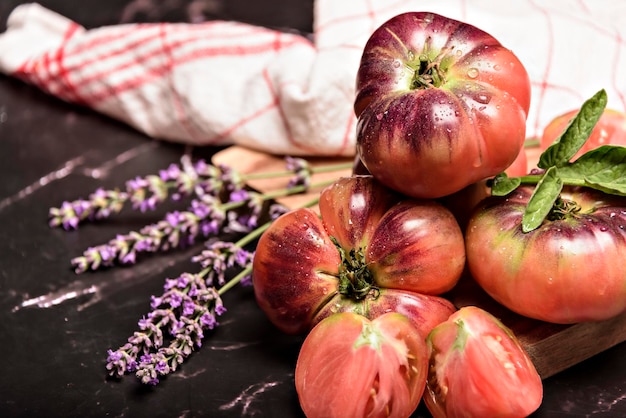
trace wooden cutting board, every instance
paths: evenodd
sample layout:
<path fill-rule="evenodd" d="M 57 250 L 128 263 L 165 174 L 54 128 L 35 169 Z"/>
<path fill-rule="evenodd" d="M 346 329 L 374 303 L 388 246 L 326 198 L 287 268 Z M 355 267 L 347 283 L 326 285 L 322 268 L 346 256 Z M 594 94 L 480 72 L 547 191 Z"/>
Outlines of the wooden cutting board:
<path fill-rule="evenodd" d="M 471 305 L 478 306 L 490 312 L 497 317 L 514 332 L 528 353 L 541 377 L 545 379 L 626 340 L 626 313 L 606 321 L 561 325 L 548 323 L 527 318 L 514 313 L 500 305 L 487 295 L 470 277 L 466 276 L 462 278 L 457 286 L 447 297 L 458 307 Z M 237 169 L 240 173 L 256 173 L 286 170 L 284 158 L 274 156 L 240 147 L 232 146 L 214 155 L 213 164 L 226 164 Z M 249 186 L 261 192 L 267 192 L 284 188 L 290 178 L 262 179 L 248 181 Z M 308 193 L 276 199 L 289 208 L 295 208 L 310 201 L 319 195 L 321 188 L 313 188 Z M 351 169 L 336 172 L 315 174 L 312 178 L 312 184 L 352 174 Z M 313 166 L 339 163 L 343 162 L 350 163 L 353 158 L 306 158 Z M 527 149 L 529 167 L 533 167 L 538 155 L 538 149 Z"/>

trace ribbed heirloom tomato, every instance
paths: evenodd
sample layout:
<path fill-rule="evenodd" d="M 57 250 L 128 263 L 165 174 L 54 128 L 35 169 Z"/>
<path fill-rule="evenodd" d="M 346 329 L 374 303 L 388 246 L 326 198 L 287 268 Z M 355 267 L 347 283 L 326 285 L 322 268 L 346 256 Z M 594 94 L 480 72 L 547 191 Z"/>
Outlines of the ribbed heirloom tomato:
<path fill-rule="evenodd" d="M 357 150 L 362 162 L 371 174 L 384 184 L 407 195 L 422 198 L 437 198 L 456 192 L 471 184 L 502 172 L 515 160 L 525 140 L 527 114 L 529 109 L 531 88 L 527 72 L 514 53 L 500 44 L 494 37 L 471 25 L 432 13 L 422 12 L 409 12 L 394 17 L 375 30 L 365 46 L 357 75 L 354 108 L 357 118 Z"/>
<path fill-rule="evenodd" d="M 428 367 L 428 358 L 425 340 L 414 328 L 408 318 L 398 313 L 386 313 L 371 321 L 360 315 L 348 312 L 333 315 L 318 323 L 307 336 L 300 350 L 295 372 L 295 383 L 301 407 L 308 418 L 378 418 L 407 418 L 417 407 L 424 391 Z"/>
<path fill-rule="evenodd" d="M 320 215 L 311 209 L 297 209 L 280 216 L 259 239 L 253 263 L 253 278 L 256 300 L 261 308 L 278 328 L 288 333 L 305 333 L 320 320 L 338 312 L 349 311 L 361 314 L 371 319 L 391 311 L 399 312 L 407 316 L 424 336 L 438 323 L 447 318 L 455 309 L 449 301 L 437 296 L 451 289 L 457 283 L 465 264 L 464 240 L 460 227 L 450 211 L 435 201 L 408 199 L 389 190 L 369 175 L 342 178 L 322 191 L 319 205 Z"/>
<path fill-rule="evenodd" d="M 521 230 L 522 217 L 532 194 L 532 187 L 521 187 L 504 197 L 490 197 L 481 203 L 470 219 L 466 234 L 468 265 L 472 275 L 485 291 L 506 307 L 528 317 L 556 323 L 570 323 L 608 319 L 626 310 L 626 263 L 622 262 L 626 249 L 626 197 L 610 195 L 590 189 L 566 187 L 560 195 L 562 211 L 557 211 L 534 230 L 526 233 Z"/>
<path fill-rule="evenodd" d="M 424 399 L 429 410 L 435 418 L 485 418 L 489 417 L 512 418 L 523 418 L 528 416 L 541 405 L 543 394 L 542 381 L 529 357 L 509 328 L 485 310 L 472 306 L 467 306 L 460 309 L 447 320 L 436 327 L 427 338 L 429 353 L 429 373 Z"/>

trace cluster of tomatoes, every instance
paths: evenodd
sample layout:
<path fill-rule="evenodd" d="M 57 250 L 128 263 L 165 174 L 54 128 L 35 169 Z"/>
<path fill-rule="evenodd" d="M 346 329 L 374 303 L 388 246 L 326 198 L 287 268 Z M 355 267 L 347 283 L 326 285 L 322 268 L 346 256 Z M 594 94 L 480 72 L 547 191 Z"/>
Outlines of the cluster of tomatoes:
<path fill-rule="evenodd" d="M 530 197 L 529 189 L 521 187 L 505 197 L 486 197 L 484 180 L 503 172 L 526 175 L 525 126 L 530 100 L 530 83 L 526 71 L 514 54 L 489 35 L 473 26 L 431 13 L 407 13 L 392 18 L 373 33 L 364 50 L 356 85 L 357 149 L 364 173 L 342 178 L 321 192 L 318 210 L 298 208 L 278 218 L 259 240 L 253 264 L 253 281 L 257 301 L 272 323 L 287 334 L 307 333 L 296 367 L 295 382 L 302 409 L 308 417 L 409 417 L 423 400 L 434 417 L 525 417 L 540 407 L 543 382 L 511 330 L 480 307 L 457 308 L 444 296 L 455 287 L 466 269 L 493 298 L 520 314 L 547 321 L 567 323 L 608 318 L 626 310 L 626 266 L 616 258 L 626 250 L 626 200 L 581 188 L 563 189 L 562 201 L 577 201 L 580 207 L 566 217 L 547 221 L 540 228 L 526 234 L 520 230 L 521 217 Z M 546 129 L 544 148 L 562 131 L 573 115 L 564 115 Z M 602 141 L 608 128 L 617 126 L 615 114 L 608 112 L 593 132 Z M 468 187 L 478 190 L 479 199 L 466 198 Z"/>

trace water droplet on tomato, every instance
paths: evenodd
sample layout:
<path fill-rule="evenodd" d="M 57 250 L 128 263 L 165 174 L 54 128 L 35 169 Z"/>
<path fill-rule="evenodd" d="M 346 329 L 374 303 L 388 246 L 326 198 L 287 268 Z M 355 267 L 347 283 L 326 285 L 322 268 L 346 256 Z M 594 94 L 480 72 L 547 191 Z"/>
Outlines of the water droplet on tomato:
<path fill-rule="evenodd" d="M 478 77 L 479 73 L 478 69 L 476 68 L 470 68 L 467 72 L 467 76 L 470 78 L 474 79 Z"/>
<path fill-rule="evenodd" d="M 478 102 L 484 104 L 488 104 L 490 101 L 491 97 L 486 94 L 478 94 L 475 99 Z"/>
<path fill-rule="evenodd" d="M 493 68 L 495 71 L 499 71 L 501 68 L 502 67 L 498 64 L 495 64 L 493 67 Z"/>
<path fill-rule="evenodd" d="M 486 106 L 481 106 L 477 109 L 480 111 L 484 111 L 486 108 Z"/>
<path fill-rule="evenodd" d="M 383 117 L 383 113 L 377 113 L 376 115 L 376 119 L 380 121 L 380 119 L 381 121 Z"/>
<path fill-rule="evenodd" d="M 401 66 L 401 62 L 398 60 L 394 60 L 393 65 L 393 67 L 398 68 Z"/>
<path fill-rule="evenodd" d="M 459 49 L 457 49 L 455 53 L 456 53 L 457 57 L 459 57 L 463 55 L 463 51 Z"/>

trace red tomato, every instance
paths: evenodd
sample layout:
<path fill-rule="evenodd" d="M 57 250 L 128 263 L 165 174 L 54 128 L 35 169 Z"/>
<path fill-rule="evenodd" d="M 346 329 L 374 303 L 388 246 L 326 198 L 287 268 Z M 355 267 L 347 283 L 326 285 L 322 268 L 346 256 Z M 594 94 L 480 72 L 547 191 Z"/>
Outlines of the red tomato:
<path fill-rule="evenodd" d="M 517 177 L 526 175 L 529 171 L 528 166 L 528 157 L 525 149 L 522 149 L 516 158 L 510 166 L 505 169 L 505 173 L 510 177 Z"/>
<path fill-rule="evenodd" d="M 608 319 L 626 310 L 626 264 L 622 262 L 626 249 L 626 198 L 602 193 L 591 189 L 565 187 L 561 195 L 566 209 L 561 213 L 549 215 L 539 228 L 527 233 L 521 231 L 521 220 L 533 189 L 524 185 L 505 197 L 491 197 L 483 201 L 471 217 L 466 233 L 466 248 L 469 271 L 482 288 L 501 304 L 518 313 L 533 318 L 556 323 L 570 323 Z"/>
<path fill-rule="evenodd" d="M 434 418 L 483 418 L 487 417 L 518 418 L 527 417 L 540 406 L 543 395 L 542 381 L 530 359 L 510 329 L 489 313 L 479 308 L 470 306 L 461 308 L 446 321 L 435 327 L 428 337 L 429 359 L 429 374 L 423 400 Z"/>
<path fill-rule="evenodd" d="M 428 360 L 425 340 L 412 326 L 407 317 L 397 313 L 387 313 L 371 321 L 360 315 L 352 313 L 339 313 L 331 316 L 318 323 L 307 336 L 300 350 L 295 372 L 295 383 L 301 407 L 308 418 L 409 417 L 418 406 L 424 390 L 428 367 Z"/>
<path fill-rule="evenodd" d="M 407 195 L 420 198 L 435 198 L 451 194 L 471 184 L 500 173 L 513 163 L 524 144 L 531 89 L 528 74 L 516 56 L 490 35 L 471 25 L 428 12 L 411 12 L 396 16 L 385 23 L 372 34 L 365 47 L 357 74 L 354 109 L 357 116 L 357 150 L 364 165 L 371 174 L 384 184 Z"/>
<path fill-rule="evenodd" d="M 603 145 L 617 145 L 626 146 L 626 113 L 621 112 L 613 109 L 605 109 L 587 141 L 572 160 L 574 160 L 586 152 Z M 546 127 L 543 132 L 540 145 L 543 151 L 552 144 L 562 133 L 568 125 L 573 117 L 577 114 L 578 110 L 572 110 L 553 119 Z"/>
<path fill-rule="evenodd" d="M 308 331 L 315 322 L 335 311 L 355 310 L 367 315 L 393 310 L 410 313 L 420 311 L 415 306 L 424 304 L 432 309 L 435 318 L 446 317 L 454 309 L 450 303 L 442 300 L 425 301 L 435 296 L 418 295 L 408 298 L 390 290 L 433 295 L 442 294 L 455 286 L 465 266 L 465 252 L 462 232 L 453 215 L 442 205 L 433 201 L 407 199 L 393 193 L 369 176 L 354 176 L 341 179 L 321 192 L 319 206 L 321 217 L 310 209 L 300 209 L 289 212 L 277 219 L 259 239 L 253 263 L 254 290 L 258 304 L 276 326 L 287 333 L 300 333 Z M 426 334 L 431 329 L 422 327 L 431 321 L 419 319 L 430 314 L 411 316 Z"/>

